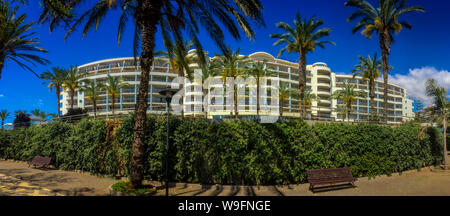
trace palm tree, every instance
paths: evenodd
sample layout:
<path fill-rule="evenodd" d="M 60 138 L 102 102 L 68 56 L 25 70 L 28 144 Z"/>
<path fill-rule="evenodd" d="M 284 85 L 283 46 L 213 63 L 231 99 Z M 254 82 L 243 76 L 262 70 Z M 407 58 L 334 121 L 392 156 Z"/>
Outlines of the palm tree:
<path fill-rule="evenodd" d="M 73 109 L 74 105 L 74 95 L 76 90 L 80 89 L 81 85 L 81 79 L 85 77 L 85 73 L 79 73 L 77 69 L 77 67 L 70 66 L 70 68 L 66 70 L 65 71 L 66 76 L 63 83 L 63 87 L 69 94 L 70 98 L 69 103 L 70 109 Z"/>
<path fill-rule="evenodd" d="M 409 29 L 413 28 L 411 24 L 405 21 L 400 21 L 398 20 L 400 16 L 413 12 L 424 12 L 425 10 L 420 6 L 413 6 L 407 7 L 407 0 L 379 0 L 379 4 L 377 8 L 367 1 L 359 0 L 350 0 L 345 3 L 346 6 L 356 7 L 358 9 L 347 18 L 347 21 L 351 21 L 357 19 L 361 19 L 354 27 L 352 31 L 355 33 L 364 28 L 361 32 L 361 34 L 368 38 L 371 38 L 374 32 L 378 34 L 379 38 L 379 42 L 382 54 L 384 87 L 384 115 L 383 113 L 384 120 L 387 124 L 388 117 L 387 119 L 388 91 L 387 87 L 388 85 L 389 61 L 388 61 L 391 49 L 391 45 L 394 41 L 393 33 L 400 33 L 403 27 Z"/>
<path fill-rule="evenodd" d="M 275 75 L 275 73 L 268 70 L 267 67 L 266 62 L 257 61 L 252 63 L 252 67 L 245 71 L 245 76 L 248 77 L 254 77 L 256 81 L 257 89 L 257 100 L 256 98 L 257 104 L 257 116 L 261 115 L 260 114 L 260 90 L 259 92 L 260 86 L 260 79 L 264 77 L 273 76 Z"/>
<path fill-rule="evenodd" d="M 221 28 L 225 28 L 233 38 L 240 39 L 241 35 L 238 26 L 242 29 L 248 38 L 252 39 L 255 35 L 248 20 L 252 20 L 259 25 L 265 25 L 261 11 L 263 7 L 260 0 L 242 1 L 223 0 L 219 1 L 211 0 L 202 1 L 182 0 L 173 1 L 169 0 L 97 0 L 93 7 L 82 13 L 81 17 L 75 20 L 66 37 L 84 22 L 83 37 L 92 29 L 97 29 L 105 16 L 120 6 L 122 13 L 119 19 L 118 32 L 118 40 L 120 44 L 125 27 L 129 26 L 129 18 L 133 19 L 134 31 L 133 51 L 135 57 L 140 53 L 141 76 L 137 99 L 135 125 L 133 135 L 132 155 L 130 165 L 130 180 L 134 188 L 141 186 L 143 178 L 146 122 L 147 101 L 149 85 L 150 71 L 153 62 L 155 43 L 155 36 L 158 29 L 163 34 L 163 39 L 172 38 L 180 43 L 183 33 L 187 34 L 192 38 L 198 54 L 204 52 L 198 36 L 200 29 L 205 29 L 221 51 L 226 50 L 225 42 L 225 34 Z M 43 10 L 40 18 L 41 22 L 49 21 L 51 29 L 57 26 L 55 23 L 73 20 L 74 8 L 87 8 L 85 7 L 76 7 L 84 0 L 57 0 L 55 1 L 43 1 Z"/>
<path fill-rule="evenodd" d="M 45 122 L 48 115 L 47 113 L 42 111 L 38 109 L 34 109 L 36 110 L 32 110 L 31 113 L 34 116 L 40 118 L 40 120 L 38 121 Z"/>
<path fill-rule="evenodd" d="M 202 80 L 206 83 L 211 83 L 210 81 L 213 77 L 220 76 L 221 74 L 220 70 L 218 65 L 214 59 L 213 59 L 206 63 L 201 63 L 200 66 L 202 69 Z M 209 85 L 207 88 L 203 88 L 203 94 L 204 96 L 203 101 L 207 101 L 207 102 L 209 106 L 209 102 L 208 98 L 206 98 L 209 92 Z M 205 117 L 207 120 L 208 116 L 208 110 L 206 106 L 204 106 L 204 111 Z"/>
<path fill-rule="evenodd" d="M 350 114 L 352 107 L 352 103 L 358 100 L 358 98 L 365 98 L 367 94 L 362 91 L 359 91 L 355 90 L 356 85 L 345 83 L 342 89 L 336 91 L 332 94 L 331 98 L 341 100 L 345 103 L 346 103 L 347 111 L 347 116 L 348 122 L 350 119 Z"/>
<path fill-rule="evenodd" d="M 239 77 L 244 76 L 246 72 L 244 72 L 248 69 L 247 66 L 250 62 L 248 56 L 239 55 L 241 50 L 239 47 L 235 52 L 231 52 L 231 48 L 228 47 L 226 51 L 224 52 L 222 56 L 216 54 L 216 61 L 222 72 L 222 80 L 225 86 L 227 78 L 232 78 L 235 80 Z M 238 109 L 237 105 L 238 101 L 238 96 L 237 92 L 236 85 L 231 86 L 227 86 L 230 88 L 234 88 L 234 113 L 236 120 L 238 117 Z M 233 111 L 231 111 L 230 115 L 233 115 Z"/>
<path fill-rule="evenodd" d="M 4 129 L 4 123 L 5 119 L 9 117 L 10 113 L 5 109 L 4 109 L 0 111 L 1 127 L 1 129 Z"/>
<path fill-rule="evenodd" d="M 37 116 L 35 117 L 39 117 L 43 119 L 44 119 L 48 116 L 47 113 L 42 111 L 38 109 L 33 110 L 31 111 L 32 115 Z"/>
<path fill-rule="evenodd" d="M 35 63 L 44 64 L 44 65 L 50 62 L 49 61 L 37 55 L 32 52 L 45 53 L 49 51 L 40 47 L 39 44 L 38 37 L 35 36 L 35 32 L 32 32 L 35 22 L 26 23 L 26 14 L 24 14 L 17 16 L 18 6 L 11 8 L 8 1 L 0 1 L 0 79 L 3 68 L 8 60 L 15 62 L 21 67 L 30 71 L 39 77 L 27 63 L 29 63 L 36 67 Z"/>
<path fill-rule="evenodd" d="M 278 90 L 279 90 L 279 105 L 280 117 L 283 117 L 283 108 L 285 100 L 287 100 L 292 96 L 299 95 L 299 93 L 298 89 L 289 88 L 289 87 L 288 83 L 282 82 L 284 83 L 281 83 Z"/>
<path fill-rule="evenodd" d="M 46 80 L 48 80 L 42 84 L 44 84 L 48 85 L 50 92 L 54 88 L 56 93 L 57 99 L 57 104 L 58 110 L 57 114 L 59 118 L 60 116 L 60 101 L 61 89 L 67 76 L 67 71 L 61 68 L 57 67 L 52 67 L 52 72 L 48 71 L 45 72 L 41 74 L 40 79 Z"/>
<path fill-rule="evenodd" d="M 18 115 L 22 115 L 20 114 L 26 115 L 27 111 L 25 110 L 16 110 L 15 113 L 16 117 Z"/>
<path fill-rule="evenodd" d="M 156 53 L 160 55 L 168 58 L 170 66 L 176 71 L 178 72 L 178 76 L 183 77 L 188 77 L 192 81 L 192 74 L 189 65 L 193 63 L 195 59 L 195 56 L 189 54 L 189 51 L 194 45 L 193 41 L 185 40 L 182 43 L 176 44 L 172 41 L 168 39 L 165 45 L 168 51 L 160 51 Z"/>
<path fill-rule="evenodd" d="M 360 61 L 358 65 L 355 65 L 353 70 L 351 72 L 353 75 L 353 79 L 357 76 L 362 76 L 362 79 L 369 82 L 369 91 L 370 103 L 370 107 L 371 113 L 375 108 L 375 102 L 374 100 L 376 95 L 375 94 L 375 80 L 379 78 L 381 74 L 380 72 L 382 68 L 382 64 L 381 60 L 377 58 L 377 53 L 375 53 L 373 57 L 369 56 L 366 58 L 359 56 Z"/>
<path fill-rule="evenodd" d="M 120 97 L 120 89 L 127 87 L 129 84 L 124 82 L 120 77 L 115 77 L 108 75 L 106 79 L 105 88 L 109 97 L 111 98 L 112 108 L 112 115 L 114 119 L 115 115 L 114 117 L 115 106 L 115 100 Z"/>
<path fill-rule="evenodd" d="M 325 49 L 325 44 L 331 44 L 335 45 L 335 43 L 331 41 L 320 41 L 321 38 L 329 36 L 331 32 L 331 28 L 327 28 L 317 29 L 325 23 L 322 19 L 316 20 L 314 15 L 310 20 L 304 19 L 303 20 L 299 13 L 297 13 L 295 18 L 293 27 L 288 24 L 284 22 L 280 22 L 276 24 L 276 26 L 286 32 L 282 34 L 271 34 L 270 37 L 279 39 L 274 43 L 275 46 L 284 44 L 286 46 L 279 51 L 278 56 L 279 57 L 285 52 L 291 53 L 294 52 L 299 53 L 299 58 L 298 62 L 299 66 L 299 86 L 300 98 L 302 98 L 306 87 L 307 77 L 306 72 L 307 74 L 306 67 L 307 63 L 306 54 L 314 51 L 317 46 Z"/>
<path fill-rule="evenodd" d="M 314 92 L 310 89 L 306 89 L 304 92 L 303 97 L 300 101 L 301 104 L 300 104 L 303 109 L 301 110 L 307 111 L 307 109 L 311 107 L 313 102 L 315 101 L 320 102 L 320 98 L 315 94 L 312 93 Z M 304 116 L 306 116 L 306 113 L 301 114 Z"/>
<path fill-rule="evenodd" d="M 93 106 L 94 114 L 94 119 L 96 118 L 97 108 L 97 102 L 100 98 L 100 96 L 99 95 L 101 91 L 103 91 L 105 86 L 101 83 L 98 83 L 93 80 L 86 79 L 88 80 L 83 80 L 84 84 L 81 88 L 81 92 L 82 91 L 85 93 L 86 97 L 87 100 L 92 102 Z"/>
<path fill-rule="evenodd" d="M 446 170 L 447 166 L 447 118 L 448 118 L 447 114 L 450 113 L 450 102 L 447 98 L 447 92 L 445 88 L 438 86 L 434 79 L 428 79 L 425 85 L 426 87 L 426 92 L 428 96 L 433 97 L 434 103 L 432 107 L 429 107 L 425 112 L 431 117 L 430 123 L 436 122 L 442 124 L 443 128 L 443 133 L 444 137 L 443 141 L 444 151 L 444 167 Z M 423 138 L 426 127 L 420 132 L 420 138 Z"/>
<path fill-rule="evenodd" d="M 341 116 L 342 114 L 344 121 L 347 118 L 349 109 L 348 110 L 347 105 L 343 104 L 338 104 L 336 109 L 336 113 L 340 114 Z"/>
<path fill-rule="evenodd" d="M 169 39 L 165 39 L 165 45 L 168 51 L 159 51 L 154 55 L 160 55 L 168 58 L 170 66 L 177 72 L 179 77 L 185 77 L 191 80 L 193 79 L 192 75 L 192 71 L 189 66 L 189 65 L 193 63 L 195 59 L 195 56 L 189 54 L 189 50 L 194 46 L 192 39 L 191 41 L 186 40 L 181 43 L 175 42 L 176 44 Z M 182 108 L 184 101 L 184 97 L 181 97 Z M 182 110 L 182 116 L 184 119 L 184 107 Z"/>

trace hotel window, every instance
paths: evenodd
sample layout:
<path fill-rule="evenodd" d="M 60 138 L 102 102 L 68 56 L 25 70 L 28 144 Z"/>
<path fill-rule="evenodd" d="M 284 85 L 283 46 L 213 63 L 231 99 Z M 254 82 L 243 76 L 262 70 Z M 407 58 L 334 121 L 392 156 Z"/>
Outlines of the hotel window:
<path fill-rule="evenodd" d="M 279 71 L 288 72 L 288 68 L 284 67 L 281 67 L 280 65 L 279 70 Z"/>

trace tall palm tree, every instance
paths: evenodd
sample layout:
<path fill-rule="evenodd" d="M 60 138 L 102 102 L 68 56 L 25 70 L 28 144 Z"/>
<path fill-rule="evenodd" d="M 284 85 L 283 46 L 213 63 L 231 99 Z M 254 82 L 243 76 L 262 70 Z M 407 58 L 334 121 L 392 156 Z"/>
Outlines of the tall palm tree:
<path fill-rule="evenodd" d="M 436 122 L 443 126 L 443 133 L 444 137 L 443 141 L 444 151 L 444 167 L 446 170 L 447 166 L 447 123 L 448 113 L 450 113 L 450 102 L 447 98 L 447 92 L 445 88 L 437 85 L 436 81 L 434 79 L 430 79 L 425 83 L 426 91 L 427 95 L 434 98 L 434 104 L 425 111 L 431 118 L 430 123 Z M 423 138 L 424 133 L 426 129 L 425 127 L 420 133 L 420 137 Z"/>
<path fill-rule="evenodd" d="M 348 122 L 350 119 L 350 114 L 352 107 L 352 103 L 357 101 L 359 97 L 360 98 L 365 98 L 367 94 L 362 91 L 355 90 L 356 86 L 352 84 L 345 83 L 342 89 L 340 89 L 334 92 L 331 97 L 333 99 L 337 99 L 341 100 L 346 104 L 347 110 L 347 116 Z"/>
<path fill-rule="evenodd" d="M 376 95 L 375 94 L 375 80 L 379 78 L 381 74 L 380 72 L 382 68 L 382 64 L 381 60 L 377 57 L 377 53 L 375 53 L 373 57 L 369 56 L 366 58 L 359 56 L 360 61 L 358 65 L 355 65 L 353 70 L 351 72 L 353 75 L 353 79 L 357 76 L 362 76 L 362 79 L 369 82 L 369 87 L 370 107 L 371 113 L 375 108 L 375 102 L 374 100 Z"/>
<path fill-rule="evenodd" d="M 226 82 L 226 78 L 232 78 L 235 80 L 239 77 L 244 76 L 246 72 L 245 71 L 249 69 L 247 67 L 250 61 L 248 56 L 240 55 L 241 48 L 239 48 L 234 52 L 228 47 L 226 51 L 221 55 L 216 55 L 216 61 L 219 66 L 222 73 L 222 80 L 225 86 Z M 237 92 L 236 85 L 231 86 L 227 86 L 230 88 L 234 88 L 234 115 L 237 120 L 238 117 L 238 109 L 237 105 L 238 101 L 238 96 Z M 233 111 L 231 111 L 230 115 L 233 115 Z"/>
<path fill-rule="evenodd" d="M 299 53 L 299 58 L 298 62 L 299 66 L 299 85 L 300 99 L 302 98 L 306 87 L 307 77 L 307 70 L 306 72 L 307 61 L 306 54 L 314 51 L 316 47 L 325 48 L 326 43 L 335 45 L 335 43 L 331 41 L 320 41 L 324 37 L 330 36 L 331 28 L 325 28 L 317 29 L 325 23 L 322 19 L 316 20 L 315 16 L 308 20 L 301 17 L 297 12 L 293 27 L 285 22 L 280 22 L 275 25 L 279 28 L 286 32 L 282 34 L 271 34 L 270 37 L 279 39 L 274 44 L 275 46 L 280 45 L 286 45 L 277 53 L 279 58 L 284 52 L 293 53 L 291 52 Z"/>
<path fill-rule="evenodd" d="M 61 111 L 60 105 L 60 101 L 61 89 L 67 76 L 67 71 L 61 68 L 57 67 L 53 67 L 51 71 L 47 71 L 42 73 L 39 79 L 48 80 L 42 84 L 44 84 L 48 85 L 50 92 L 54 88 L 56 93 L 57 99 L 57 104 L 58 110 L 57 114 L 59 118 L 60 116 L 60 109 Z"/>
<path fill-rule="evenodd" d="M 119 44 L 126 26 L 129 26 L 129 18 L 133 19 L 134 31 L 133 49 L 135 58 L 140 53 L 141 76 L 137 99 L 135 125 L 133 132 L 133 138 L 132 155 L 130 165 L 130 180 L 133 187 L 140 187 L 143 179 L 146 121 L 147 101 L 149 85 L 149 73 L 153 62 L 155 43 L 155 37 L 158 27 L 164 38 L 172 38 L 180 43 L 183 33 L 189 34 L 193 41 L 198 53 L 203 53 L 203 49 L 198 36 L 200 29 L 206 29 L 212 39 L 222 51 L 226 50 L 225 42 L 225 34 L 222 30 L 222 27 L 226 29 L 234 39 L 241 39 L 239 28 L 251 39 L 256 36 L 248 20 L 253 20 L 256 24 L 265 25 L 261 11 L 263 7 L 260 0 L 237 1 L 231 0 L 206 0 L 202 1 L 190 0 L 102 0 L 92 1 L 95 6 L 77 14 L 83 14 L 77 19 L 73 19 L 74 10 L 87 7 L 76 7 L 81 3 L 88 2 L 81 0 L 44 0 L 42 13 L 40 18 L 42 22 L 48 21 L 51 29 L 57 26 L 55 23 L 75 20 L 66 37 L 84 22 L 83 37 L 92 29 L 97 29 L 108 13 L 120 6 L 122 13 L 119 19 L 118 32 L 118 38 Z"/>
<path fill-rule="evenodd" d="M 359 22 L 354 27 L 352 31 L 355 33 L 364 28 L 361 32 L 361 34 L 368 38 L 371 38 L 374 32 L 378 34 L 380 47 L 382 54 L 383 69 L 384 89 L 384 115 L 383 113 L 384 120 L 387 124 L 388 117 L 387 119 L 388 91 L 387 87 L 388 85 L 389 63 L 389 57 L 391 50 L 391 45 L 394 41 L 394 33 L 400 33 L 403 28 L 411 29 L 412 25 L 405 21 L 400 21 L 398 20 L 400 16 L 413 12 L 425 12 L 424 8 L 420 6 L 407 6 L 407 0 L 379 0 L 379 6 L 375 7 L 367 1 L 361 0 L 350 0 L 345 3 L 346 6 L 356 7 L 358 9 L 348 17 L 346 21 L 351 21 L 359 18 Z"/>
<path fill-rule="evenodd" d="M 101 83 L 95 82 L 94 80 L 90 80 L 88 79 L 83 81 L 84 83 L 85 84 L 81 87 L 81 91 L 82 91 L 85 93 L 86 97 L 87 100 L 92 102 L 93 106 L 94 114 L 94 118 L 96 118 L 97 110 L 97 102 L 100 98 L 100 92 L 104 90 L 105 86 Z"/>
<path fill-rule="evenodd" d="M 0 111 L 1 127 L 1 129 L 4 129 L 4 123 L 5 119 L 9 117 L 10 113 L 5 109 L 4 109 Z"/>
<path fill-rule="evenodd" d="M 33 31 L 33 26 L 36 22 L 25 22 L 27 14 L 17 15 L 17 12 L 20 6 L 10 7 L 10 6 L 8 1 L 0 1 L 0 77 L 7 60 L 17 63 L 21 67 L 30 71 L 39 77 L 27 63 L 36 66 L 36 63 L 46 65 L 49 61 L 33 53 L 45 53 L 49 51 L 40 47 L 38 39 Z"/>
<path fill-rule="evenodd" d="M 218 65 L 214 59 L 209 60 L 211 61 L 205 63 L 201 63 L 200 66 L 202 69 L 202 81 L 206 83 L 211 83 L 211 79 L 222 74 L 220 70 Z M 208 105 L 209 105 L 209 101 L 208 98 L 206 98 L 209 92 L 209 85 L 207 88 L 203 88 L 203 101 L 208 101 Z M 206 106 L 204 106 L 204 110 L 205 118 L 208 118 L 208 110 Z"/>
<path fill-rule="evenodd" d="M 260 86 L 260 82 L 261 78 L 262 78 L 275 75 L 275 73 L 269 70 L 268 70 L 266 62 L 257 61 L 252 63 L 251 64 L 251 68 L 245 71 L 245 76 L 248 77 L 254 77 L 256 81 L 257 89 L 257 100 L 256 98 L 257 104 L 257 116 L 261 115 L 260 114 L 260 90 L 259 92 Z"/>
<path fill-rule="evenodd" d="M 283 117 L 283 110 L 284 102 L 290 98 L 288 97 L 296 96 L 300 95 L 298 89 L 289 88 L 289 87 L 288 83 L 282 82 L 279 87 L 279 107 L 280 117 Z"/>
<path fill-rule="evenodd" d="M 65 71 L 66 76 L 63 83 L 63 87 L 69 94 L 70 99 L 69 102 L 70 109 L 73 109 L 74 105 L 74 95 L 76 90 L 80 89 L 81 85 L 81 79 L 85 77 L 86 74 L 82 72 L 78 72 L 77 67 L 70 66 L 70 68 L 66 70 Z"/>
<path fill-rule="evenodd" d="M 120 97 L 120 89 L 127 87 L 129 84 L 124 82 L 120 77 L 115 77 L 108 75 L 106 79 L 105 88 L 109 97 L 111 98 L 112 110 L 112 114 L 113 118 L 115 118 L 114 114 L 115 110 L 115 100 Z"/>

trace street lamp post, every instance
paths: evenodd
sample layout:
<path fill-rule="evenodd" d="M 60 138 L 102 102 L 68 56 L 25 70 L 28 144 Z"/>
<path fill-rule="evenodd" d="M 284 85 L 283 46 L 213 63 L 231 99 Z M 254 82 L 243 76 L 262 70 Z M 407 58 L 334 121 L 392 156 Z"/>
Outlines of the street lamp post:
<path fill-rule="evenodd" d="M 162 89 L 159 93 L 165 100 L 166 101 L 167 119 L 167 125 L 166 144 L 166 166 L 165 170 L 166 184 L 166 196 L 168 196 L 169 192 L 169 177 L 168 173 L 169 165 L 169 121 L 170 105 L 173 95 L 174 95 L 178 92 L 174 89 L 168 88 L 164 89 Z"/>

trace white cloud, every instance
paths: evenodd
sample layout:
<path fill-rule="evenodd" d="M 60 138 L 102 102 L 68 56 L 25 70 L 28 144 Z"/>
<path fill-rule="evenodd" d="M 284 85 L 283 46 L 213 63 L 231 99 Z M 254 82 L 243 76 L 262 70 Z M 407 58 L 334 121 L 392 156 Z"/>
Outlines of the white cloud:
<path fill-rule="evenodd" d="M 351 75 L 351 74 L 343 72 L 335 72 L 336 75 Z"/>
<path fill-rule="evenodd" d="M 3 97 L 5 96 L 2 94 L 0 94 L 0 98 Z"/>
<path fill-rule="evenodd" d="M 35 103 L 34 102 L 33 107 L 42 108 L 42 107 L 44 104 L 42 99 L 38 99 L 37 103 Z"/>
<path fill-rule="evenodd" d="M 439 85 L 445 87 L 449 92 L 450 88 L 450 72 L 446 70 L 442 70 L 438 71 L 435 67 L 423 67 L 421 68 L 410 69 L 408 74 L 404 75 L 399 74 L 395 74 L 389 77 L 389 82 L 397 84 L 407 89 L 407 94 L 414 99 L 422 101 L 424 105 L 431 105 L 434 100 L 426 95 L 425 87 L 425 83 L 428 79 L 432 78 L 436 80 Z"/>

